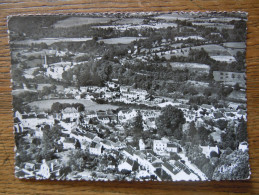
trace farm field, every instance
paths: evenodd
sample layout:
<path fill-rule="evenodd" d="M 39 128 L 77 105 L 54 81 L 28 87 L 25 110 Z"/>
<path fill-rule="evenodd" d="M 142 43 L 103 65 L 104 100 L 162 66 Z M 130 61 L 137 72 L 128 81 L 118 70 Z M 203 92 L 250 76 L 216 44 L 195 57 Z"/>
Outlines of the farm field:
<path fill-rule="evenodd" d="M 35 40 L 31 39 L 19 41 L 15 41 L 14 43 L 20 45 L 18 44 L 25 45 L 38 44 L 43 43 L 47 43 L 45 44 L 50 45 L 54 43 L 61 42 L 82 42 L 90 40 L 92 40 L 92 38 L 41 38 L 43 39 Z"/>
<path fill-rule="evenodd" d="M 71 17 L 57 22 L 52 26 L 55 28 L 66 28 L 79 26 L 84 25 L 93 24 L 98 22 L 99 23 L 106 23 L 112 20 L 112 18 L 93 18 L 77 17 Z"/>
<path fill-rule="evenodd" d="M 106 44 L 128 44 L 136 40 L 142 39 L 146 39 L 146 37 L 121 37 L 119 38 L 114 38 L 106 39 L 102 39 L 97 42 L 100 42 L 102 41 Z"/>

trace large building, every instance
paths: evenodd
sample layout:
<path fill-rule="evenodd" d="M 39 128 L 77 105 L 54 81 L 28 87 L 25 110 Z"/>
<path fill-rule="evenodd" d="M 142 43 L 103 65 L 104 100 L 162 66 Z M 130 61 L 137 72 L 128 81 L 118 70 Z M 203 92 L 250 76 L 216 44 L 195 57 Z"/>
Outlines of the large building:
<path fill-rule="evenodd" d="M 218 82 L 223 82 L 224 84 L 231 85 L 236 85 L 234 84 L 238 83 L 240 87 L 245 87 L 246 82 L 246 78 L 245 73 L 230 72 L 218 71 L 213 71 L 214 80 Z"/>

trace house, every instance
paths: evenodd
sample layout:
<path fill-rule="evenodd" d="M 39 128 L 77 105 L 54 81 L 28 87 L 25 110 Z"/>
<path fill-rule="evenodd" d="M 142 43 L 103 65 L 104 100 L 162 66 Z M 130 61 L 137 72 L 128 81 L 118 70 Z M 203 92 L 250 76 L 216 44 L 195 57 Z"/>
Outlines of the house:
<path fill-rule="evenodd" d="M 155 171 L 156 171 L 156 167 L 153 164 L 155 161 L 156 163 L 161 162 L 162 164 L 162 161 L 157 158 L 157 157 L 152 154 L 152 151 L 146 150 L 144 151 L 137 151 L 135 152 L 133 158 L 134 156 L 134 158 L 138 163 L 141 167 L 141 168 L 146 170 L 146 171 L 152 175 L 156 176 Z"/>
<path fill-rule="evenodd" d="M 213 153 L 213 151 L 216 152 L 218 154 L 219 154 L 219 150 L 218 146 L 213 147 L 211 146 L 198 146 L 202 149 L 202 153 L 205 154 L 206 157 L 209 158 L 212 151 Z"/>
<path fill-rule="evenodd" d="M 66 119 L 69 118 L 70 120 L 70 121 L 74 119 L 78 119 L 80 116 L 80 114 L 76 108 L 72 107 L 69 107 L 65 108 L 65 109 L 61 111 L 62 115 L 62 119 Z"/>
<path fill-rule="evenodd" d="M 69 132 L 70 132 L 75 129 L 76 129 L 77 125 L 77 123 L 75 122 L 70 122 L 70 120 L 68 121 L 64 120 L 66 121 L 60 121 L 60 123 L 59 123 L 61 127 L 62 127 L 68 131 Z"/>
<path fill-rule="evenodd" d="M 239 145 L 238 149 L 243 151 L 244 152 L 248 150 L 248 143 L 246 142 L 241 142 Z"/>
<path fill-rule="evenodd" d="M 104 94 L 106 99 L 110 99 L 114 97 L 114 93 L 112 92 L 105 92 L 105 94 Z"/>
<path fill-rule="evenodd" d="M 25 169 L 29 171 L 34 171 L 35 167 L 35 164 L 27 162 L 26 162 L 24 166 Z"/>
<path fill-rule="evenodd" d="M 162 138 L 161 140 L 153 140 L 153 150 L 156 154 L 160 155 L 164 155 L 167 148 L 167 143 L 170 141 L 166 138 Z"/>
<path fill-rule="evenodd" d="M 51 175 L 50 172 L 50 168 L 46 162 L 46 160 L 44 159 L 40 167 L 40 170 L 35 174 L 38 176 L 40 176 L 44 179 L 49 179 L 50 175 Z"/>
<path fill-rule="evenodd" d="M 101 142 L 101 143 L 105 150 L 106 149 L 115 149 L 115 143 L 109 140 L 105 140 Z"/>
<path fill-rule="evenodd" d="M 199 180 L 198 176 L 191 172 L 190 169 L 189 170 L 187 166 L 182 163 L 178 161 L 177 160 L 174 164 L 170 164 L 167 162 L 163 163 L 161 167 L 163 171 L 164 171 L 170 176 L 172 181 L 190 180 L 194 181 Z"/>
<path fill-rule="evenodd" d="M 96 139 L 97 135 L 93 133 L 89 132 L 86 132 L 84 136 L 86 141 L 88 142 L 92 142 L 94 139 L 95 137 Z"/>
<path fill-rule="evenodd" d="M 122 151 L 122 152 L 126 157 L 131 159 L 135 159 L 134 155 L 135 151 L 135 150 L 132 146 L 128 146 L 127 148 Z"/>
<path fill-rule="evenodd" d="M 56 63 L 45 66 L 47 65 L 44 66 L 47 68 L 45 75 L 59 81 L 62 80 L 63 77 L 62 76 L 63 72 L 69 70 L 71 67 L 72 69 L 72 62 L 58 62 Z"/>
<path fill-rule="evenodd" d="M 63 142 L 63 148 L 66 149 L 75 149 L 75 146 L 76 142 L 75 138 L 65 138 L 65 140 Z"/>
<path fill-rule="evenodd" d="M 142 170 L 138 171 L 138 172 L 136 176 L 139 180 L 140 179 L 149 178 L 151 176 L 150 173 L 149 173 L 145 170 Z"/>
<path fill-rule="evenodd" d="M 94 118 L 97 117 L 97 113 L 94 111 L 86 111 L 85 114 L 86 117 L 92 119 L 90 118 Z"/>
<path fill-rule="evenodd" d="M 175 143 L 171 142 L 168 142 L 167 144 L 166 151 L 169 152 L 173 152 L 177 153 L 178 151 L 178 147 Z"/>
<path fill-rule="evenodd" d="M 90 146 L 89 145 L 89 150 L 90 154 L 97 155 L 101 155 L 102 153 L 102 145 L 100 143 L 92 142 Z"/>
<path fill-rule="evenodd" d="M 13 128 L 15 133 L 22 133 L 23 131 L 23 127 L 22 123 L 18 117 L 15 117 L 14 120 L 14 127 Z"/>
<path fill-rule="evenodd" d="M 120 86 L 120 92 L 123 93 L 129 92 L 129 87 L 127 86 Z"/>
<path fill-rule="evenodd" d="M 139 141 L 139 150 L 145 150 L 145 144 L 143 140 L 141 138 Z"/>
<path fill-rule="evenodd" d="M 118 84 L 117 84 L 113 82 L 108 82 L 110 81 L 106 82 L 106 86 L 109 88 L 110 88 L 114 89 L 118 87 Z"/>
<path fill-rule="evenodd" d="M 124 162 L 118 165 L 118 169 L 120 172 L 123 171 L 136 171 L 138 168 L 138 163 L 136 161 L 129 158 L 126 158 L 128 159 Z"/>
<path fill-rule="evenodd" d="M 215 81 L 218 82 L 222 82 L 227 85 L 235 85 L 237 82 L 241 87 L 245 87 L 246 79 L 245 73 L 232 72 L 218 71 L 213 71 L 213 76 Z"/>
<path fill-rule="evenodd" d="M 52 176 L 56 178 L 56 177 L 60 176 L 60 166 L 58 160 L 56 159 L 48 161 L 46 161 L 45 158 L 40 166 L 40 168 L 38 172 L 36 172 L 36 176 L 44 179 L 48 179 Z"/>
<path fill-rule="evenodd" d="M 23 128 L 28 127 L 34 129 L 35 129 L 37 125 L 43 124 L 47 124 L 51 126 L 54 124 L 54 118 L 50 116 L 46 116 L 48 115 L 45 113 L 36 114 L 35 112 L 21 114 L 18 110 L 17 112 L 16 110 L 14 118 L 15 117 L 17 117 L 21 123 L 19 126 L 22 126 Z M 17 120 L 16 122 L 18 122 Z"/>
<path fill-rule="evenodd" d="M 111 122 L 110 121 L 109 117 L 103 116 L 99 116 L 98 119 L 101 123 L 107 124 Z"/>
<path fill-rule="evenodd" d="M 134 108 L 133 110 L 123 110 L 119 111 L 118 116 L 119 123 L 120 122 L 127 122 L 127 121 L 132 119 L 137 116 L 138 113 L 137 112 Z"/>

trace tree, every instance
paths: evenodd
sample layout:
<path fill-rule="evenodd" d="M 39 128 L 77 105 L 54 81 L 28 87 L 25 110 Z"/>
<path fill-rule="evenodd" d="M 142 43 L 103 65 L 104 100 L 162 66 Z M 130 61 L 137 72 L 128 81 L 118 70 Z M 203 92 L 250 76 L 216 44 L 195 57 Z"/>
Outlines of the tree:
<path fill-rule="evenodd" d="M 236 132 L 237 140 L 239 143 L 245 141 L 247 141 L 247 124 L 245 120 L 242 118 L 244 117 L 242 117 L 238 125 Z"/>
<path fill-rule="evenodd" d="M 161 115 L 157 118 L 156 123 L 158 130 L 158 132 L 161 136 L 166 135 L 168 136 L 173 135 L 174 132 L 176 131 L 180 131 L 182 130 L 181 127 L 185 122 L 184 114 L 183 113 L 180 109 L 176 108 L 171 105 L 169 105 L 162 109 Z"/>
<path fill-rule="evenodd" d="M 133 136 L 138 140 L 142 134 L 144 128 L 143 125 L 143 118 L 140 111 L 137 112 L 137 117 L 136 115 L 135 120 L 133 126 Z"/>
<path fill-rule="evenodd" d="M 56 102 L 52 104 L 51 108 L 51 112 L 54 113 L 59 113 L 63 108 L 62 104 L 58 102 Z"/>
<path fill-rule="evenodd" d="M 219 165 L 216 168 L 213 174 L 212 179 L 217 180 L 233 180 L 248 179 L 249 177 L 250 170 L 249 165 L 249 157 L 247 152 L 244 152 L 240 150 L 237 150 L 228 155 L 222 155 L 220 159 Z"/>
<path fill-rule="evenodd" d="M 55 152 L 59 147 L 57 142 L 59 139 L 61 135 L 60 127 L 56 125 L 52 127 L 48 126 L 50 125 L 45 125 L 45 126 L 42 131 L 43 131 L 43 137 L 41 145 L 42 150 L 41 151 L 42 158 L 48 160 L 52 159 L 53 155 Z"/>

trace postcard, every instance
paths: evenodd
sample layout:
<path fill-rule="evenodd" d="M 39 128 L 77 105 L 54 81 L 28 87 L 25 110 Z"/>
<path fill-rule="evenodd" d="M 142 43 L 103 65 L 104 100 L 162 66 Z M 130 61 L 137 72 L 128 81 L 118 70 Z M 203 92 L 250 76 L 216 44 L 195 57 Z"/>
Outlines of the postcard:
<path fill-rule="evenodd" d="M 108 181 L 197 181 L 220 180 L 244 180 L 250 178 L 247 132 L 246 79 L 246 30 L 247 14 L 243 12 L 157 12 L 145 13 L 97 13 L 61 15 L 31 15 L 9 16 L 8 22 L 11 56 L 11 65 L 15 147 L 15 174 L 17 178 L 26 179 L 77 180 Z"/>

